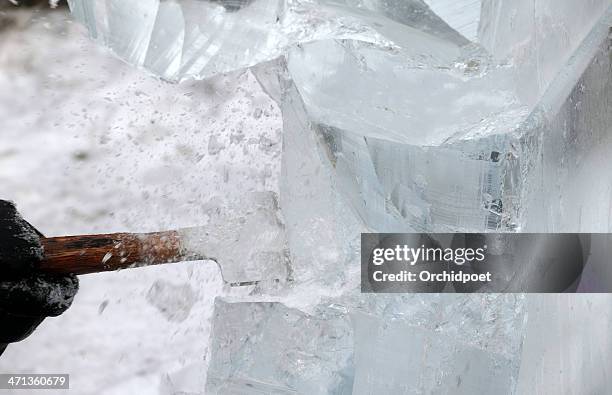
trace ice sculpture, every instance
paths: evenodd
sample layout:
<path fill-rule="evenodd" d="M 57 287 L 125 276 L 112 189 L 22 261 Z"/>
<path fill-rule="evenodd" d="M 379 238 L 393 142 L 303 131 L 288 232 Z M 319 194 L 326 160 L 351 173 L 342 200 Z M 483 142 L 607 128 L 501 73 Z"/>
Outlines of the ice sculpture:
<path fill-rule="evenodd" d="M 93 36 L 125 60 L 166 79 L 203 78 L 218 73 L 250 66 L 264 88 L 280 105 L 283 115 L 283 163 L 280 198 L 295 281 L 283 294 L 255 296 L 253 300 L 274 299 L 275 303 L 217 301 L 207 390 L 212 393 L 370 393 L 383 387 L 387 392 L 418 393 L 420 388 L 446 393 L 513 393 L 516 388 L 524 330 L 525 307 L 521 296 L 455 295 L 383 297 L 358 295 L 358 252 L 360 231 L 609 231 L 610 223 L 595 217 L 609 207 L 611 192 L 592 185 L 586 202 L 570 186 L 585 173 L 598 171 L 612 145 L 609 141 L 611 85 L 609 27 L 612 22 L 611 1 L 543 0 L 496 1 L 394 0 L 267 0 L 155 1 L 71 0 L 71 8 Z"/>

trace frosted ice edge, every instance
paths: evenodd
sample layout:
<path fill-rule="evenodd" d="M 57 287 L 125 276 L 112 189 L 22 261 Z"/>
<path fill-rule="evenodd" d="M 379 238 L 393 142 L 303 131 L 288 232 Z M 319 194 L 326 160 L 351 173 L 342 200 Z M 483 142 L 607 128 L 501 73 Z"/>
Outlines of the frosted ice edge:
<path fill-rule="evenodd" d="M 316 1 L 294 0 L 258 0 L 242 3 L 239 7 L 223 1 L 206 1 L 184 0 L 173 2 L 146 0 L 135 2 L 125 2 L 114 0 L 69 0 L 73 16 L 89 29 L 90 35 L 125 61 L 170 81 L 178 81 L 188 78 L 202 78 L 255 65 L 276 58 L 292 45 L 320 40 L 335 39 L 348 39 L 370 43 L 388 49 L 403 47 L 407 48 L 416 41 L 406 40 L 406 35 L 420 34 L 458 47 L 470 43 L 441 19 L 424 3 L 418 0 L 385 2 L 377 1 L 364 3 L 352 0 L 341 2 L 324 0 Z"/>

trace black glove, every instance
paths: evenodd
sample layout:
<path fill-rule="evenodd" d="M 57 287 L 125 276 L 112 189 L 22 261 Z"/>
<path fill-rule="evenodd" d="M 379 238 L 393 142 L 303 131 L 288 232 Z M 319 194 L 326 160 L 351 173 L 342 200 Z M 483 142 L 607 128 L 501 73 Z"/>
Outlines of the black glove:
<path fill-rule="evenodd" d="M 63 313 L 71 304 L 74 297 L 78 290 L 78 279 L 75 275 L 61 276 L 42 273 L 37 270 L 38 263 L 43 259 L 43 250 L 40 240 L 41 234 L 20 216 L 13 203 L 0 200 L 0 355 L 9 343 L 16 342 L 22 340 L 31 334 L 34 330 L 46 317 L 57 316 Z"/>

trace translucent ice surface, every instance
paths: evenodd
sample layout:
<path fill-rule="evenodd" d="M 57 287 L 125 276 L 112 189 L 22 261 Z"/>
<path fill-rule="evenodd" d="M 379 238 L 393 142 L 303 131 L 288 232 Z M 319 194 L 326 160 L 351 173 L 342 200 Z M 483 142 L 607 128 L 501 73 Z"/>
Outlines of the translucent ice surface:
<path fill-rule="evenodd" d="M 479 41 L 496 59 L 505 61 L 512 65 L 517 90 L 525 102 L 531 105 L 535 104 L 546 91 L 554 79 L 612 3 L 608 0 L 577 1 L 573 0 L 502 0 L 483 2 L 479 31 Z"/>
<path fill-rule="evenodd" d="M 513 393 L 518 373 L 519 363 L 517 356 L 510 358 L 466 345 L 457 340 L 401 322 L 389 323 L 381 319 L 367 315 L 357 316 L 356 332 L 355 381 L 353 394 L 391 393 L 402 394 L 442 393 L 447 394 L 509 394 Z"/>
<path fill-rule="evenodd" d="M 215 306 L 215 317 L 212 336 L 212 359 L 208 374 L 207 394 L 242 394 L 247 393 L 280 394 L 351 394 L 353 378 L 353 334 L 349 319 L 343 311 L 331 308 L 322 310 L 320 315 L 314 316 L 286 307 L 280 303 L 228 303 L 218 299 Z"/>
<path fill-rule="evenodd" d="M 521 230 L 531 204 L 548 204 L 548 194 L 531 183 L 538 178 L 531 167 L 538 163 L 540 142 L 567 147 L 549 158 L 555 159 L 572 156 L 572 147 L 565 145 L 574 133 L 586 144 L 605 137 L 609 122 L 605 108 L 609 98 L 607 87 L 610 79 L 606 58 L 610 54 L 607 33 L 610 17 L 608 12 L 595 23 L 571 57 L 557 56 L 546 61 L 547 70 L 555 69 L 554 79 L 532 97 L 525 97 L 521 83 L 516 83 L 524 65 L 503 64 L 474 47 L 461 47 L 459 57 L 445 65 L 442 57 L 429 56 L 425 62 L 418 62 L 422 58 L 408 50 L 385 51 L 359 42 L 321 41 L 293 48 L 277 66 L 284 70 L 285 101 L 290 102 L 291 111 L 284 110 L 284 134 L 314 134 L 313 147 L 328 165 L 332 186 L 355 210 L 367 226 L 378 231 L 434 230 L 443 231 Z M 529 217 L 543 225 L 550 221 L 537 221 L 557 204 L 553 204 Z M 546 160 L 553 170 L 560 166 L 553 160 Z M 559 174 L 540 182 L 555 182 Z"/>
<path fill-rule="evenodd" d="M 469 394 L 478 393 L 512 394 L 516 386 L 519 369 L 525 319 L 523 297 L 511 295 L 492 295 L 458 299 L 451 295 L 388 297 L 380 295 L 345 299 L 319 304 L 311 314 L 288 308 L 280 303 L 233 303 L 217 300 L 213 326 L 211 360 L 206 393 L 219 394 L 266 393 L 275 394 L 358 394 L 387 393 L 416 394 L 425 392 Z"/>
<path fill-rule="evenodd" d="M 201 78 L 253 65 L 279 56 L 288 45 L 320 38 L 351 38 L 388 45 L 392 44 L 365 22 L 356 16 L 341 12 L 345 7 L 307 1 L 258 0 L 237 2 L 225 0 L 212 1 L 183 0 L 175 2 L 152 0 L 129 2 L 110 0 L 71 0 L 72 13 L 88 27 L 91 35 L 128 62 L 142 67 L 169 80 L 177 80 L 191 76 Z"/>
<path fill-rule="evenodd" d="M 585 295 L 565 294 L 563 295 L 531 295 L 527 303 L 529 315 L 522 355 L 522 361 L 516 394 L 579 393 L 589 393 L 593 394 L 606 393 L 612 384 L 609 360 L 612 353 L 612 344 L 608 335 L 612 329 L 612 294 Z"/>
<path fill-rule="evenodd" d="M 432 146 L 489 132 L 505 133 L 504 122 L 514 122 L 526 113 L 515 94 L 511 77 L 505 68 L 491 68 L 486 53 L 457 47 L 436 39 L 420 40 L 415 37 L 417 45 L 405 50 L 387 51 L 354 41 L 322 41 L 301 46 L 290 51 L 287 58 L 288 71 L 303 99 L 308 113 L 317 122 L 362 138 L 374 138 L 415 145 Z"/>
<path fill-rule="evenodd" d="M 612 25 L 612 13 L 610 13 L 599 23 L 568 62 L 566 69 L 554 79 L 551 86 L 528 121 L 522 127 L 522 137 L 516 144 L 521 166 L 514 172 L 523 174 L 520 188 L 521 205 L 518 212 L 525 231 L 551 232 L 610 232 L 612 228 L 612 216 L 609 211 L 612 194 L 610 181 L 612 149 L 611 131 L 612 119 L 611 103 L 612 99 L 612 37 L 609 33 Z"/>
<path fill-rule="evenodd" d="M 472 41 L 476 41 L 478 36 L 478 29 L 481 16 L 482 3 L 487 3 L 480 0 L 423 0 L 428 4 L 432 11 L 438 15 L 450 25 L 454 29 L 468 39 Z"/>
<path fill-rule="evenodd" d="M 384 48 L 426 48 L 429 35 L 455 46 L 460 46 L 477 41 L 477 28 L 481 9 L 479 1 L 461 1 L 455 3 L 438 0 L 340 0 L 188 0 L 172 1 L 148 0 L 133 2 L 110 0 L 70 0 L 70 5 L 74 16 L 88 27 L 91 36 L 128 62 L 146 69 L 168 80 L 179 80 L 190 77 L 203 78 L 216 74 L 254 65 L 281 56 L 289 46 L 323 39 L 348 39 L 371 43 Z M 453 52 L 447 49 L 447 55 Z"/>

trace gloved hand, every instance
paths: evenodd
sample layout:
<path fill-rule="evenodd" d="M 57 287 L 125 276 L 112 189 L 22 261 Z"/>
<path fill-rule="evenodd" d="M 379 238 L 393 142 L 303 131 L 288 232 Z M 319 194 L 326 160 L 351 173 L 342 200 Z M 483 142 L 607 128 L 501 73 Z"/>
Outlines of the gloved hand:
<path fill-rule="evenodd" d="M 57 316 L 63 313 L 71 304 L 74 297 L 78 290 L 78 280 L 76 276 L 59 276 L 42 273 L 37 270 L 37 265 L 43 257 L 43 250 L 40 240 L 41 234 L 19 215 L 13 203 L 6 201 L 0 200 L 0 355 L 9 343 L 16 342 L 22 340 L 31 334 L 38 325 L 47 317 Z"/>

